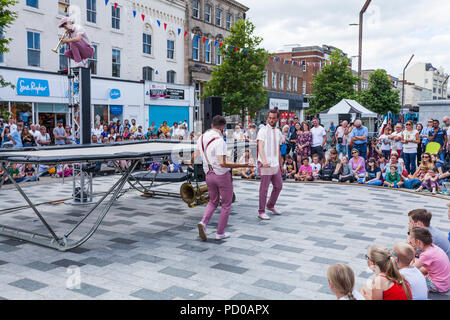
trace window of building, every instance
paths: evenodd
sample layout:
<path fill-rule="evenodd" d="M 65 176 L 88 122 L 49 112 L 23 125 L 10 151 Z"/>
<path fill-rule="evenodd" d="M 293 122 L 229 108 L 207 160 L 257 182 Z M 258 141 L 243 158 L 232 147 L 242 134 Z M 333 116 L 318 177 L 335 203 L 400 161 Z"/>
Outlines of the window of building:
<path fill-rule="evenodd" d="M 307 86 L 306 81 L 303 81 L 302 92 L 302 94 L 306 94 L 306 90 Z"/>
<path fill-rule="evenodd" d="M 173 60 L 175 55 L 174 54 L 175 47 L 175 42 L 172 40 L 167 40 L 167 58 Z"/>
<path fill-rule="evenodd" d="M 143 80 L 152 81 L 153 79 L 153 69 L 150 67 L 143 67 Z"/>
<path fill-rule="evenodd" d="M 205 22 L 211 23 L 211 5 L 207 4 L 205 6 L 204 18 L 205 16 Z"/>
<path fill-rule="evenodd" d="M 433 88 L 433 93 L 436 93 L 436 87 Z"/>
<path fill-rule="evenodd" d="M 229 29 L 231 28 L 232 24 L 232 17 L 231 13 L 227 13 L 226 20 L 226 28 Z"/>
<path fill-rule="evenodd" d="M 438 94 L 441 94 L 441 89 L 438 89 Z"/>
<path fill-rule="evenodd" d="M 298 90 L 298 79 L 297 77 L 293 77 L 293 85 L 292 90 L 295 92 L 299 91 Z"/>
<path fill-rule="evenodd" d="M 59 0 L 58 3 L 58 12 L 60 15 L 69 16 L 69 14 L 70 0 Z"/>
<path fill-rule="evenodd" d="M 198 0 L 194 0 L 193 3 L 193 17 L 196 18 L 200 18 L 200 5 Z"/>
<path fill-rule="evenodd" d="M 114 8 L 114 5 L 111 6 L 112 12 L 112 28 L 115 29 L 120 30 L 120 8 L 118 5 L 117 8 Z"/>
<path fill-rule="evenodd" d="M 115 77 L 120 77 L 120 68 L 121 62 L 120 55 L 121 53 L 119 49 L 112 49 L 112 76 Z"/>
<path fill-rule="evenodd" d="M 87 2 L 87 21 L 92 23 L 96 23 L 96 0 L 86 0 Z"/>
<path fill-rule="evenodd" d="M 92 58 L 90 59 L 89 60 L 89 66 L 91 70 L 91 74 L 93 75 L 97 75 L 97 67 L 98 62 L 97 59 L 97 55 L 98 45 L 96 44 L 91 45 L 93 46 L 94 50 L 94 54 Z"/>
<path fill-rule="evenodd" d="M 268 87 L 268 74 L 266 70 L 263 73 L 263 87 Z"/>
<path fill-rule="evenodd" d="M 27 34 L 28 59 L 28 66 L 40 67 L 40 34 L 35 32 L 28 31 Z"/>
<path fill-rule="evenodd" d="M 216 57 L 215 55 L 216 61 L 216 65 L 221 65 L 222 63 L 222 57 L 220 53 L 220 49 L 219 46 L 216 46 Z"/>
<path fill-rule="evenodd" d="M 174 84 L 175 82 L 175 75 L 176 75 L 175 71 L 169 70 L 171 71 L 167 71 L 167 83 L 169 83 Z"/>
<path fill-rule="evenodd" d="M 216 9 L 216 26 L 221 26 L 222 24 L 222 10 L 220 9 Z"/>
<path fill-rule="evenodd" d="M 204 48 L 205 52 L 205 62 L 207 63 L 211 63 L 211 41 L 207 39 L 205 42 Z"/>
<path fill-rule="evenodd" d="M 289 75 L 286 76 L 287 86 L 287 91 L 291 91 L 292 88 L 291 83 L 291 76 Z"/>
<path fill-rule="evenodd" d="M 65 55 L 64 57 L 64 52 L 68 49 L 66 44 L 65 44 L 60 48 L 59 53 L 59 70 L 62 70 L 68 68 L 68 59 Z"/>
<path fill-rule="evenodd" d="M 271 87 L 274 88 L 278 87 L 276 86 L 277 74 L 274 72 L 272 72 L 272 83 Z"/>
<path fill-rule="evenodd" d="M 284 76 L 281 72 L 279 75 L 279 89 L 283 90 L 284 88 Z"/>
<path fill-rule="evenodd" d="M 152 52 L 151 47 L 151 35 L 149 34 L 145 34 L 144 32 L 143 37 L 143 53 L 151 55 Z"/>
<path fill-rule="evenodd" d="M 199 61 L 199 38 L 196 34 L 193 39 L 193 60 Z"/>
<path fill-rule="evenodd" d="M 36 8 L 40 7 L 37 5 L 39 4 L 38 0 L 26 0 L 26 5 L 32 7 Z"/>

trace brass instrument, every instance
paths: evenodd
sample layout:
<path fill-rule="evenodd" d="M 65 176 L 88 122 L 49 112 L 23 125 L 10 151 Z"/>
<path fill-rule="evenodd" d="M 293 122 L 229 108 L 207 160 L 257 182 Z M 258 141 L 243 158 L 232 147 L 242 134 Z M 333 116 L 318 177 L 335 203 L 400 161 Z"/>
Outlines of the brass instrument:
<path fill-rule="evenodd" d="M 181 186 L 180 191 L 180 195 L 183 201 L 188 204 L 189 208 L 191 208 L 205 204 L 209 202 L 208 188 L 206 184 L 200 186 L 194 187 L 190 182 L 186 182 Z M 234 192 L 233 193 L 233 198 L 232 202 L 234 203 L 236 199 Z"/>
<path fill-rule="evenodd" d="M 56 48 L 50 50 L 53 51 L 54 53 L 58 53 L 61 45 L 62 40 L 68 37 L 69 35 L 69 31 L 66 31 L 60 39 L 56 47 Z"/>

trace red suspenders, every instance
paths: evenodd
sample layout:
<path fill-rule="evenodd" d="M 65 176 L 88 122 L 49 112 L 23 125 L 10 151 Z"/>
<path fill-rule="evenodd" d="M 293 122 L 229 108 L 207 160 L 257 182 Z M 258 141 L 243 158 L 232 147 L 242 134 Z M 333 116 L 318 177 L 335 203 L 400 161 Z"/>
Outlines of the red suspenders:
<path fill-rule="evenodd" d="M 201 137 L 202 152 L 203 150 L 204 155 L 208 165 L 209 170 L 213 172 L 214 172 L 213 168 L 209 161 L 207 156 L 206 151 L 209 145 L 213 142 L 219 138 L 217 137 L 216 137 L 209 141 L 205 148 L 203 141 L 203 134 Z"/>

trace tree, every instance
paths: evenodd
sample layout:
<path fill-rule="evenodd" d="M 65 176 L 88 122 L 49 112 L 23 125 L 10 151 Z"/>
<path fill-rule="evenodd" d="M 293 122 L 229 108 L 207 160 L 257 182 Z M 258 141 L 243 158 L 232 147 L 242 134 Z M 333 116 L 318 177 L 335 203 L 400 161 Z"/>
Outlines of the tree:
<path fill-rule="evenodd" d="M 223 58 L 223 63 L 215 67 L 212 75 L 212 79 L 206 84 L 203 98 L 211 96 L 223 96 L 223 110 L 225 115 L 240 115 L 242 122 L 245 123 L 246 115 L 256 116 L 256 112 L 263 106 L 267 104 L 267 93 L 263 88 L 264 73 L 269 56 L 267 51 L 258 47 L 263 39 L 252 35 L 254 31 L 255 27 L 248 19 L 241 19 L 236 22 L 234 26 L 230 29 L 231 33 L 223 42 L 224 45 L 220 46 L 219 51 Z"/>
<path fill-rule="evenodd" d="M 351 64 L 350 59 L 344 56 L 341 50 L 336 50 L 331 53 L 330 60 L 332 64 L 323 67 L 320 73 L 316 74 L 312 83 L 313 90 L 310 106 L 307 111 L 308 114 L 313 115 L 319 113 L 332 107 L 343 99 L 354 99 L 356 91 L 354 87 L 358 82 L 359 78 L 353 75 L 350 66 Z"/>
<path fill-rule="evenodd" d="M 3 37 L 3 33 L 5 28 L 9 27 L 12 23 L 17 17 L 17 13 L 9 9 L 9 7 L 13 6 L 18 2 L 14 0 L 0 0 L 0 53 L 4 53 L 9 51 L 8 46 L 12 39 Z M 0 74 L 0 87 L 4 87 L 9 86 L 13 87 L 15 86 L 5 80 Z"/>
<path fill-rule="evenodd" d="M 364 90 L 358 95 L 357 100 L 363 105 L 372 111 L 382 115 L 390 112 L 394 114 L 398 114 L 401 108 L 399 96 L 399 91 L 393 89 L 388 76 L 384 70 L 378 69 L 371 73 L 369 77 L 369 89 Z"/>

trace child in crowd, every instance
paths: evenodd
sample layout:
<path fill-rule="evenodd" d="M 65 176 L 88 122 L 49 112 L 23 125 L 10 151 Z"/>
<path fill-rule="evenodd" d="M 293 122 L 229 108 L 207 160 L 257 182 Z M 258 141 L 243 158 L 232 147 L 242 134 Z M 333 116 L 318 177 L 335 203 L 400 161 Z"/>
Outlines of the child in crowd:
<path fill-rule="evenodd" d="M 383 173 L 385 170 L 386 165 L 388 161 L 387 160 L 384 154 L 382 154 L 384 153 L 380 154 L 377 162 L 378 166 Z"/>
<path fill-rule="evenodd" d="M 68 164 L 67 164 L 60 168 L 61 171 L 58 171 L 57 174 L 60 178 L 61 177 L 64 175 L 64 177 L 68 177 L 68 176 L 72 175 L 73 171 L 72 165 Z"/>
<path fill-rule="evenodd" d="M 285 168 L 286 177 L 289 178 L 294 178 L 295 175 L 297 171 L 297 167 L 296 164 L 291 155 L 286 155 Z"/>
<path fill-rule="evenodd" d="M 15 182 L 22 182 L 24 179 L 23 175 L 21 174 L 17 164 L 16 163 L 12 163 L 9 169 L 9 173 L 12 178 L 13 178 Z"/>
<path fill-rule="evenodd" d="M 414 264 L 425 276 L 427 285 L 429 290 L 436 293 L 447 293 L 450 289 L 450 262 L 445 252 L 440 248 L 432 243 L 432 237 L 430 232 L 426 228 L 418 227 L 414 227 L 411 231 L 410 238 L 414 247 L 421 250 L 421 252 L 418 259 L 416 259 Z"/>
<path fill-rule="evenodd" d="M 368 266 L 376 275 L 370 286 L 364 286 L 361 290 L 362 295 L 368 300 L 411 300 L 411 292 L 405 279 L 401 274 L 398 269 L 395 257 L 392 255 L 390 250 L 381 246 L 374 246 L 370 247 L 366 256 Z"/>
<path fill-rule="evenodd" d="M 348 157 L 344 155 L 341 159 L 341 163 L 337 165 L 336 174 L 333 175 L 334 178 L 333 181 L 337 181 L 342 182 L 349 182 L 351 183 L 355 181 L 353 170 L 352 166 L 349 163 Z"/>
<path fill-rule="evenodd" d="M 408 283 L 411 290 L 413 300 L 426 300 L 428 295 L 428 290 L 425 278 L 418 268 L 412 265 L 415 255 L 414 248 L 410 245 L 406 243 L 401 242 L 395 244 L 392 254 L 396 257 L 397 264 L 400 272 L 405 278 Z"/>
<path fill-rule="evenodd" d="M 353 270 L 347 265 L 340 263 L 339 264 L 335 264 L 329 267 L 327 273 L 328 283 L 331 290 L 336 296 L 340 300 L 366 300 L 358 291 L 354 290 L 355 278 Z"/>
<path fill-rule="evenodd" d="M 434 165 L 426 174 L 423 179 L 423 181 L 420 187 L 415 191 L 420 192 L 425 188 L 428 189 L 433 193 L 431 194 L 436 194 L 439 189 L 439 174 L 437 169 Z"/>
<path fill-rule="evenodd" d="M 391 135 L 392 131 L 390 127 L 386 127 L 384 130 L 384 132 L 379 138 L 380 143 L 381 141 L 381 149 L 383 156 L 384 154 L 385 159 L 389 159 L 391 151 L 391 146 L 392 140 L 388 138 Z"/>
<path fill-rule="evenodd" d="M 393 188 L 400 188 L 403 184 L 403 178 L 397 171 L 397 165 L 391 163 L 390 170 L 386 175 L 386 179 L 383 184 L 385 186 Z"/>
<path fill-rule="evenodd" d="M 25 180 L 28 181 L 33 182 L 31 181 L 36 181 L 35 172 L 36 171 L 32 164 L 30 163 L 29 163 L 25 165 L 24 172 Z"/>
<path fill-rule="evenodd" d="M 377 165 L 375 158 L 369 158 L 366 171 L 366 176 L 363 178 L 358 179 L 358 183 L 369 185 L 380 186 L 382 185 L 381 176 L 381 170 Z"/>
<path fill-rule="evenodd" d="M 320 174 L 321 168 L 322 170 L 321 164 L 319 161 L 319 156 L 316 154 L 315 153 L 312 157 L 313 163 L 311 164 L 312 170 L 312 174 L 313 180 L 321 179 L 320 178 Z"/>
<path fill-rule="evenodd" d="M 302 165 L 299 169 L 299 171 L 295 176 L 296 181 L 310 181 L 313 179 L 312 176 L 312 168 L 309 164 L 309 160 L 308 158 L 304 158 L 302 161 Z"/>

